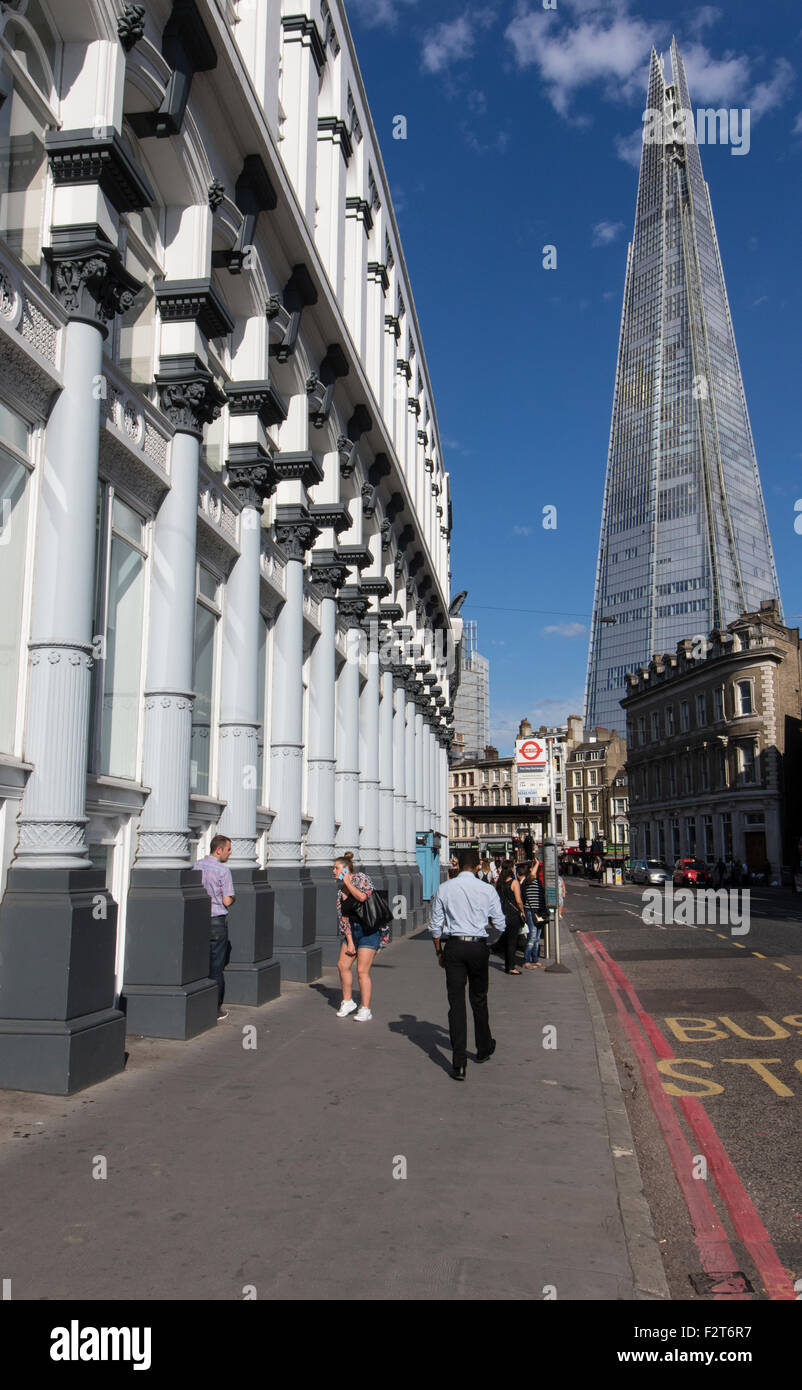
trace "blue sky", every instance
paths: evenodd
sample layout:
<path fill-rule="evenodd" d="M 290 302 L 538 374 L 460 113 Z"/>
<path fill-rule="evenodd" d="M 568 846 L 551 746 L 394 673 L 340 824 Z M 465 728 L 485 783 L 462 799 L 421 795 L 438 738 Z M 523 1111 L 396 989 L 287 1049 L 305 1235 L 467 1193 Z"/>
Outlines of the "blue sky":
<path fill-rule="evenodd" d="M 469 589 L 464 616 L 479 621 L 479 648 L 491 661 L 491 738 L 507 753 L 521 717 L 552 723 L 581 712 L 626 254 L 634 216 L 640 134 L 650 47 L 666 53 L 674 32 L 684 55 L 693 105 L 750 108 L 750 153 L 735 156 L 725 144 L 700 150 L 713 206 L 787 620 L 802 618 L 801 536 L 794 531 L 794 501 L 802 496 L 799 228 L 802 222 L 802 82 L 795 74 L 802 56 L 802 13 L 796 0 L 726 0 L 726 5 L 673 5 L 655 0 L 563 0 L 544 10 L 543 0 L 507 0 L 467 6 L 454 0 L 347 0 L 347 9 L 396 208 L 430 370 L 454 503 L 452 590 Z M 557 506 L 557 530 L 542 528 L 543 506 Z M 407 140 L 392 139 L 393 117 L 407 116 Z M 557 246 L 557 268 L 543 269 L 543 246 Z"/>

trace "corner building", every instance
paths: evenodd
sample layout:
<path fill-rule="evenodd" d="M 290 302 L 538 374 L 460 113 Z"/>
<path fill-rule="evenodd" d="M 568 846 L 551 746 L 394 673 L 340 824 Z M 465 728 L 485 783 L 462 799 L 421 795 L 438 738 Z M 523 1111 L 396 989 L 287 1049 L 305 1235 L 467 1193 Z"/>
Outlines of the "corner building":
<path fill-rule="evenodd" d="M 422 914 L 415 835 L 433 830 L 447 838 L 447 780 L 455 669 L 449 601 L 450 494 L 421 336 L 384 170 L 343 8 L 336 0 L 248 5 L 226 0 L 187 0 L 139 5 L 18 0 L 0 15 L 0 122 L 5 152 L 0 185 L 0 590 L 0 1086 L 66 1094 L 122 1069 L 125 1032 L 185 1039 L 215 1025 L 216 997 L 209 975 L 209 902 L 193 864 L 217 831 L 230 835 L 237 904 L 231 915 L 227 1000 L 257 1006 L 276 996 L 282 979 L 312 981 L 337 953 L 332 857 L 347 849 L 399 903 L 400 930 Z"/>

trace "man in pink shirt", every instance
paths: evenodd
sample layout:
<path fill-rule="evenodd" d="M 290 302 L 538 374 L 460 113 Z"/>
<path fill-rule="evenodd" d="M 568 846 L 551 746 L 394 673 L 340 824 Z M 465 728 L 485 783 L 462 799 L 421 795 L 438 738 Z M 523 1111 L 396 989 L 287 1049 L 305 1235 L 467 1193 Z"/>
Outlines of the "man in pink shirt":
<path fill-rule="evenodd" d="M 231 853 L 231 839 L 218 833 L 211 841 L 209 854 L 195 863 L 195 867 L 202 872 L 203 885 L 211 900 L 210 976 L 218 985 L 218 1022 L 228 1017 L 228 1011 L 223 1009 L 224 989 L 224 971 L 229 951 L 228 928 L 228 910 L 235 900 L 233 880 L 226 863 Z"/>

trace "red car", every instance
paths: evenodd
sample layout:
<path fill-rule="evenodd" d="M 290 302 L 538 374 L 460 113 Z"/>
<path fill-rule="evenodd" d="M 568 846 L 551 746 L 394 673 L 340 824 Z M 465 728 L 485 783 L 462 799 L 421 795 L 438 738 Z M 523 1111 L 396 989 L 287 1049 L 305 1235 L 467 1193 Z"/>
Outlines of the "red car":
<path fill-rule="evenodd" d="M 674 885 L 683 886 L 708 886 L 711 882 L 711 875 L 705 863 L 697 859 L 686 858 L 688 859 L 677 859 L 675 862 L 672 881 Z"/>

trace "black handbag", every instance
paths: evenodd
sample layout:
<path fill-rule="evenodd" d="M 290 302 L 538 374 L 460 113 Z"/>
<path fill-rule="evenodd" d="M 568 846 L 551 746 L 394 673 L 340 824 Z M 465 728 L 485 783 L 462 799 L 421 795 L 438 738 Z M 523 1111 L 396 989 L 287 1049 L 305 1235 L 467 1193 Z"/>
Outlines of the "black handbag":
<path fill-rule="evenodd" d="M 352 897 L 348 903 L 343 903 L 341 911 L 351 923 L 360 926 L 365 935 L 371 935 L 387 926 L 394 918 L 385 894 L 375 888 L 362 903 Z"/>

